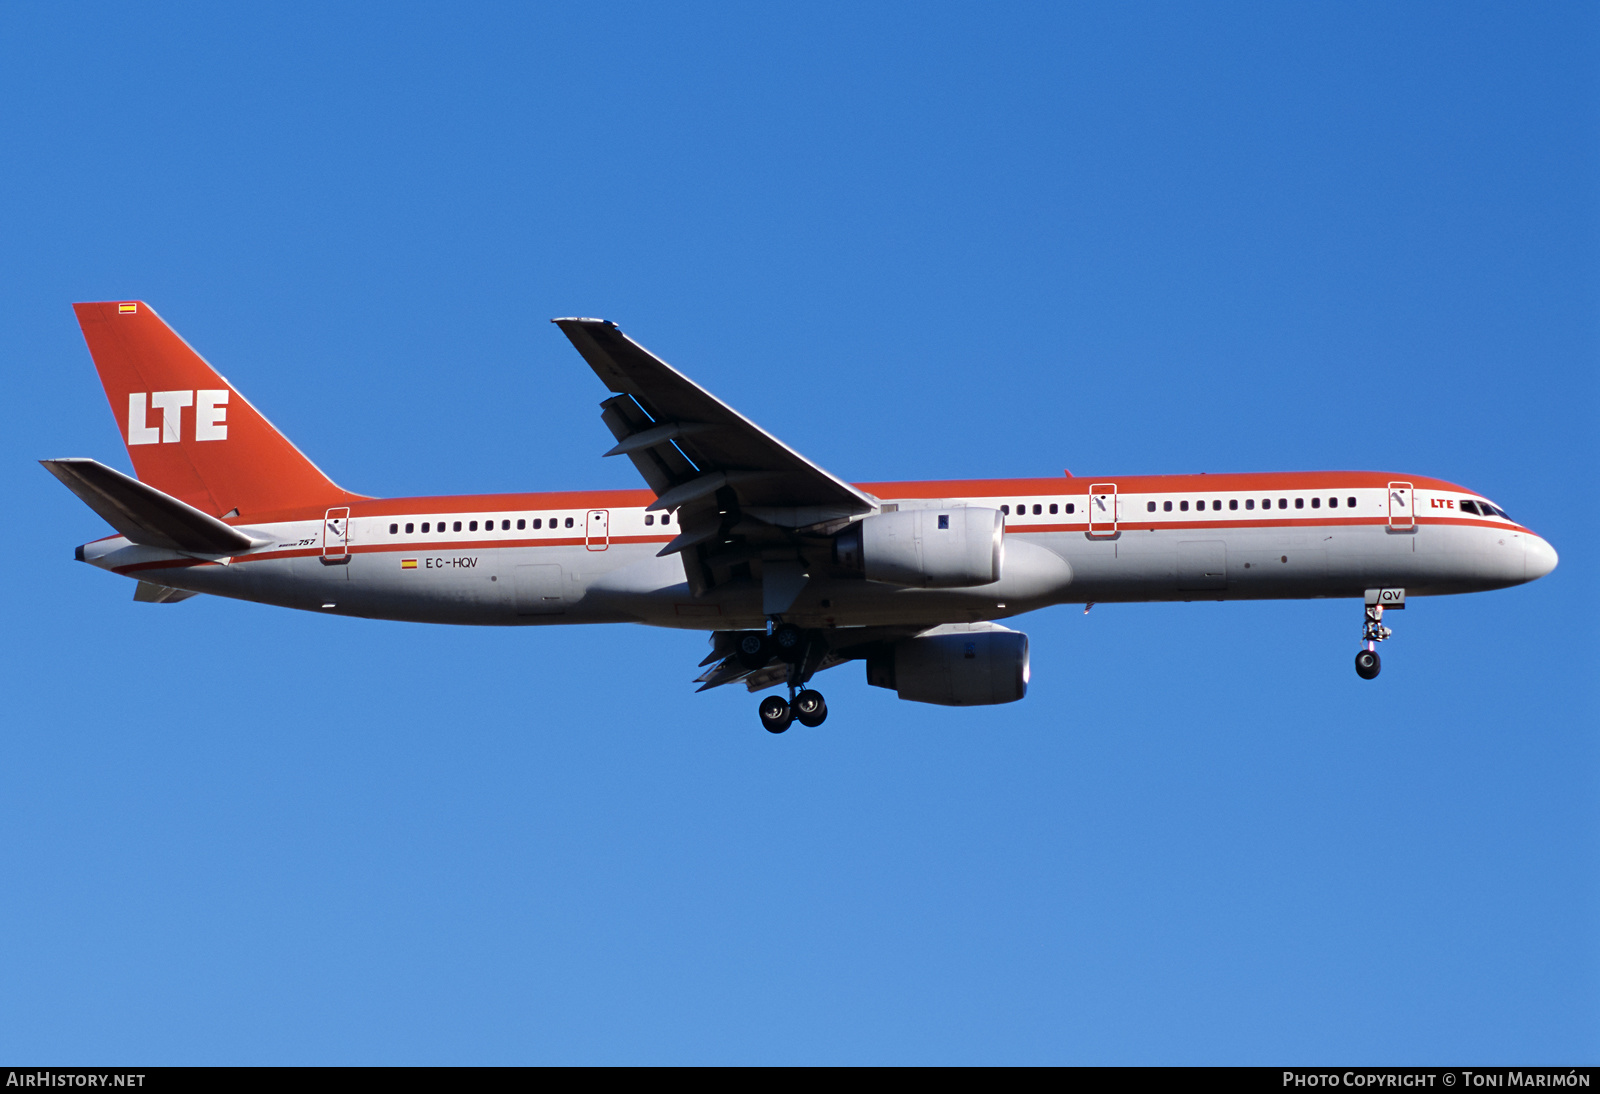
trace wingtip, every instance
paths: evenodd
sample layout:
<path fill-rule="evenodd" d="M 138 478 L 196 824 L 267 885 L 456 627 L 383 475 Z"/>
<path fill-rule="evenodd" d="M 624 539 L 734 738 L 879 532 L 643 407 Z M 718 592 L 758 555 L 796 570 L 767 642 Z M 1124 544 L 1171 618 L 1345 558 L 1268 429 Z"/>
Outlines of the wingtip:
<path fill-rule="evenodd" d="M 602 318 L 588 317 L 558 317 L 550 320 L 553 324 L 561 325 L 566 323 L 581 324 L 597 324 L 613 328 L 617 326 L 614 322 Z"/>

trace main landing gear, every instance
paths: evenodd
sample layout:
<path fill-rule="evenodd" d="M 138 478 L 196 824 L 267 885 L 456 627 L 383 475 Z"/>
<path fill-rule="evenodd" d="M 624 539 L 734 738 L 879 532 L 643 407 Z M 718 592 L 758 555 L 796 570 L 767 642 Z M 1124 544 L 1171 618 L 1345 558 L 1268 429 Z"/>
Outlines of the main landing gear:
<path fill-rule="evenodd" d="M 735 652 L 741 663 L 753 669 L 763 666 L 774 656 L 787 664 L 789 699 L 774 695 L 765 696 L 759 703 L 758 711 L 763 728 L 774 734 L 786 731 L 795 720 L 808 727 L 820 726 L 826 719 L 828 711 L 825 699 L 819 691 L 802 687 L 816 665 L 816 658 L 807 659 L 812 644 L 806 632 L 796 625 L 784 623 L 775 627 L 770 635 L 751 634 L 741 638 Z"/>
<path fill-rule="evenodd" d="M 761 700 L 758 709 L 763 728 L 773 734 L 785 732 L 795 720 L 808 727 L 820 726 L 827 717 L 826 701 L 820 692 L 810 689 L 798 691 L 791 702 L 778 695 L 768 695 Z"/>
<path fill-rule="evenodd" d="M 1381 623 L 1386 604 L 1394 608 L 1404 608 L 1404 590 L 1367 590 L 1363 636 L 1364 648 L 1358 652 L 1355 658 L 1355 670 L 1362 679 L 1371 680 L 1378 676 L 1381 670 L 1381 660 L 1377 652 L 1376 645 L 1392 636 L 1392 630 Z"/>

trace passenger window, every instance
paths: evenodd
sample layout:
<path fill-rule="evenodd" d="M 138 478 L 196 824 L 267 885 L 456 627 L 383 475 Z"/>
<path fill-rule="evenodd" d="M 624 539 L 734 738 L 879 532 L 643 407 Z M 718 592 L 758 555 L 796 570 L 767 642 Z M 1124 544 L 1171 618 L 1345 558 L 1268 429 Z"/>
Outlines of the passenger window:
<path fill-rule="evenodd" d="M 1311 499 L 1311 506 L 1314 510 L 1320 508 L 1321 500 L 1318 496 Z"/>
<path fill-rule="evenodd" d="M 1026 515 L 1027 511 L 1027 504 L 1025 503 L 1018 503 L 1017 508 L 1017 516 Z"/>
<path fill-rule="evenodd" d="M 1033 515 L 1042 515 L 1042 505 L 1035 503 L 1032 508 Z"/>
<path fill-rule="evenodd" d="M 1272 508 L 1272 502 L 1270 498 L 1262 498 L 1261 506 L 1264 510 Z"/>
<path fill-rule="evenodd" d="M 1356 507 L 1357 501 L 1355 497 L 1350 497 L 1346 499 L 1347 507 L 1352 508 Z"/>
<path fill-rule="evenodd" d="M 1052 515 L 1058 515 L 1058 506 L 1055 502 L 1049 505 L 1049 513 Z"/>
<path fill-rule="evenodd" d="M 940 514 L 938 517 L 938 528 L 942 530 L 948 530 L 949 526 L 949 518 L 948 514 Z"/>
<path fill-rule="evenodd" d="M 517 530 L 521 531 L 526 529 L 526 520 L 519 518 L 517 521 Z"/>
<path fill-rule="evenodd" d="M 423 522 L 421 526 L 421 533 L 428 533 L 430 530 L 430 522 Z"/>
<path fill-rule="evenodd" d="M 1239 503 L 1237 499 L 1229 499 L 1229 507 L 1230 511 L 1239 509 Z"/>
<path fill-rule="evenodd" d="M 1304 509 L 1304 499 L 1297 497 L 1295 500 L 1295 509 Z"/>
<path fill-rule="evenodd" d="M 510 522 L 507 518 L 501 521 L 501 530 L 506 531 L 510 530 Z"/>
<path fill-rule="evenodd" d="M 542 518 L 533 518 L 531 524 L 533 530 L 540 530 L 542 526 Z"/>
<path fill-rule="evenodd" d="M 1222 507 L 1222 501 L 1219 499 L 1213 499 L 1212 506 L 1213 511 L 1221 511 Z"/>
<path fill-rule="evenodd" d="M 1329 497 L 1328 502 L 1329 508 L 1338 508 L 1338 497 Z"/>
<path fill-rule="evenodd" d="M 398 525 L 392 522 L 389 526 L 389 534 L 393 535 L 398 533 Z"/>
<path fill-rule="evenodd" d="M 414 530 L 414 524 L 408 522 L 405 526 L 405 530 L 408 535 L 413 534 Z"/>
<path fill-rule="evenodd" d="M 462 530 L 462 521 L 453 521 L 453 531 L 458 532 Z"/>
<path fill-rule="evenodd" d="M 1246 499 L 1245 504 L 1245 510 L 1254 510 L 1255 506 L 1255 499 Z"/>
<path fill-rule="evenodd" d="M 1009 504 L 1002 504 L 1001 509 L 1003 515 L 1010 516 L 1010 508 Z"/>
<path fill-rule="evenodd" d="M 567 517 L 565 520 L 565 527 L 570 528 L 574 526 L 574 519 L 571 517 Z"/>
<path fill-rule="evenodd" d="M 1065 507 L 1066 514 L 1071 514 L 1075 513 L 1075 503 L 1067 503 Z"/>
<path fill-rule="evenodd" d="M 670 523 L 671 517 L 671 513 L 663 513 L 661 516 L 661 524 L 666 525 Z"/>
<path fill-rule="evenodd" d="M 1155 512 L 1157 507 L 1155 501 L 1151 501 L 1147 503 L 1147 512 Z"/>
<path fill-rule="evenodd" d="M 1181 500 L 1179 504 L 1180 511 L 1188 512 L 1190 504 L 1187 500 Z"/>
<path fill-rule="evenodd" d="M 1278 508 L 1281 510 L 1288 508 L 1288 501 L 1284 498 L 1278 498 Z"/>
<path fill-rule="evenodd" d="M 478 527 L 478 522 L 474 520 L 469 523 L 468 531 L 477 531 Z"/>
<path fill-rule="evenodd" d="M 655 519 L 654 514 L 646 514 L 644 520 L 645 526 L 653 526 Z"/>
<path fill-rule="evenodd" d="M 1163 502 L 1162 509 L 1166 512 L 1171 512 L 1173 509 L 1172 501 L 1168 500 Z"/>

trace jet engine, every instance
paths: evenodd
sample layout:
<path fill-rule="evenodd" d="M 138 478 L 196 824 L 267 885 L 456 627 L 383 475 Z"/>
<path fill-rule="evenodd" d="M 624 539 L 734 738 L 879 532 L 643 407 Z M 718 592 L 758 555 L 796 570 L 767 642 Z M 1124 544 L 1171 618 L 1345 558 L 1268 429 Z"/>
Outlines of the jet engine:
<path fill-rule="evenodd" d="M 923 509 L 884 513 L 864 518 L 839 534 L 834 541 L 834 561 L 842 567 L 860 572 L 869 580 L 902 586 L 937 588 L 956 588 L 986 585 L 1000 580 L 1004 549 L 1004 516 L 997 510 L 982 508 L 955 508 L 947 510 Z"/>
<path fill-rule="evenodd" d="M 948 706 L 992 705 L 1017 701 L 1025 696 L 1029 679 L 1029 648 L 1027 636 L 993 623 L 945 625 L 919 636 L 898 641 L 881 654 L 867 658 L 867 680 L 870 685 L 896 690 L 900 699 Z"/>

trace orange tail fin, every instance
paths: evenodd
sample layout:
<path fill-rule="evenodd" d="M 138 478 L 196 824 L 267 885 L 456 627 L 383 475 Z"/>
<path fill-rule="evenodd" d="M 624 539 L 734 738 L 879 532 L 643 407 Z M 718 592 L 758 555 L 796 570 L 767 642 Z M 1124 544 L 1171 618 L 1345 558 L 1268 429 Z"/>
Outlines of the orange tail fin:
<path fill-rule="evenodd" d="M 143 302 L 75 303 L 74 308 L 139 479 L 215 517 L 237 515 L 247 520 L 271 511 L 342 504 L 353 497 L 333 483 Z"/>

